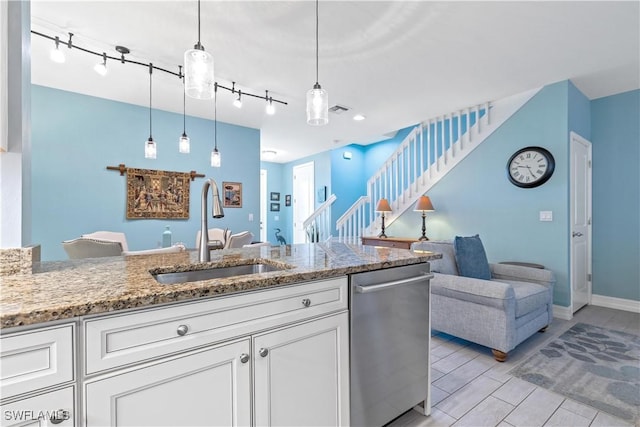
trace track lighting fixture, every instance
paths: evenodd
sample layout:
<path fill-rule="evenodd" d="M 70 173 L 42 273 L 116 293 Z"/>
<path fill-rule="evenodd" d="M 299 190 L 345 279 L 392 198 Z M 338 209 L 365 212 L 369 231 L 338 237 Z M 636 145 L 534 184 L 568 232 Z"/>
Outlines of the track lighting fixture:
<path fill-rule="evenodd" d="M 212 167 L 221 167 L 221 155 L 217 148 L 217 87 L 218 87 L 217 83 L 214 83 L 214 149 L 211 153 L 211 159 L 210 159 Z"/>
<path fill-rule="evenodd" d="M 103 52 L 102 58 L 103 58 L 102 62 L 98 63 L 94 66 L 94 70 L 99 74 L 102 76 L 106 76 L 108 69 L 107 71 L 106 63 L 107 57 L 106 53 Z"/>
<path fill-rule="evenodd" d="M 55 46 L 50 52 L 50 58 L 53 62 L 60 63 L 64 63 L 65 61 L 65 57 L 64 53 L 60 50 L 59 45 L 60 41 L 58 36 L 56 36 L 55 39 Z"/>
<path fill-rule="evenodd" d="M 193 49 L 187 50 L 184 55 L 185 83 L 185 91 L 188 96 L 198 99 L 211 99 L 214 95 L 214 65 L 213 56 L 209 53 L 205 51 L 200 41 L 200 25 L 201 21 L 200 10 L 200 0 L 198 0 L 198 40 Z"/>
<path fill-rule="evenodd" d="M 183 132 L 179 140 L 179 153 L 187 154 L 190 153 L 190 139 L 186 133 L 186 94 L 183 89 Z M 183 67 L 179 66 L 180 74 L 182 74 L 182 68 Z"/>
<path fill-rule="evenodd" d="M 275 107 L 273 104 L 273 98 L 269 96 L 268 91 L 267 89 L 265 98 L 267 102 L 267 104 L 265 110 L 268 115 L 274 115 L 275 113 Z"/>
<path fill-rule="evenodd" d="M 152 159 L 156 159 L 157 153 L 157 148 L 155 143 L 152 137 L 152 76 L 153 66 L 150 62 L 149 67 L 149 126 L 150 134 L 148 139 L 145 144 L 145 158 Z"/>
<path fill-rule="evenodd" d="M 241 90 L 238 90 L 238 95 L 237 99 L 234 100 L 233 105 L 237 108 L 241 108 L 242 106 L 242 102 L 241 98 L 242 94 Z"/>
<path fill-rule="evenodd" d="M 307 92 L 306 101 L 307 122 L 309 125 L 320 126 L 328 124 L 328 94 L 326 90 L 322 89 L 318 81 L 318 57 L 319 33 L 318 29 L 319 25 L 319 1 L 316 0 L 316 82 L 313 87 Z"/>

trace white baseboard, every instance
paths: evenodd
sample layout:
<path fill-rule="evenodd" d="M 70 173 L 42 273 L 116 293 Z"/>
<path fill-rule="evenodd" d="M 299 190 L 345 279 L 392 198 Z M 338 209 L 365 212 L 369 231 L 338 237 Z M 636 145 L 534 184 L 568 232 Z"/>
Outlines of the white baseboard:
<path fill-rule="evenodd" d="M 553 317 L 555 317 L 564 320 L 571 320 L 573 317 L 573 313 L 571 307 L 566 307 L 557 305 L 553 305 Z"/>
<path fill-rule="evenodd" d="M 599 306 L 637 313 L 640 313 L 640 301 L 619 298 L 600 295 L 592 294 L 591 301 L 591 305 Z M 554 316 L 555 314 L 555 305 L 554 307 Z"/>

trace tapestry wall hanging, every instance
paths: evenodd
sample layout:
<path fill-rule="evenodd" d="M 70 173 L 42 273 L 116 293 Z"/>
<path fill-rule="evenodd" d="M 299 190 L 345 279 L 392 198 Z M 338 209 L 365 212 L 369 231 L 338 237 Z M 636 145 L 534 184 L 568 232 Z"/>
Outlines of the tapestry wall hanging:
<path fill-rule="evenodd" d="M 242 183 L 236 182 L 223 182 L 223 192 L 224 198 L 223 203 L 223 207 L 228 208 L 242 208 Z"/>
<path fill-rule="evenodd" d="M 152 219 L 156 218 L 171 219 L 189 219 L 190 173 L 127 168 L 127 219 Z"/>

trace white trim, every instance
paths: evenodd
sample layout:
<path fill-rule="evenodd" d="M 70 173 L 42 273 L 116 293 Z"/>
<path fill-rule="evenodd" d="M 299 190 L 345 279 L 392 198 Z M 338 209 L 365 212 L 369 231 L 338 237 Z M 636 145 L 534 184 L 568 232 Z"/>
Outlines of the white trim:
<path fill-rule="evenodd" d="M 637 313 L 640 313 L 640 301 L 619 298 L 593 294 L 591 298 L 591 305 L 604 307 Z"/>
<path fill-rule="evenodd" d="M 573 313 L 571 307 L 560 306 L 558 305 L 553 305 L 553 317 L 564 320 L 571 320 L 573 317 Z"/>

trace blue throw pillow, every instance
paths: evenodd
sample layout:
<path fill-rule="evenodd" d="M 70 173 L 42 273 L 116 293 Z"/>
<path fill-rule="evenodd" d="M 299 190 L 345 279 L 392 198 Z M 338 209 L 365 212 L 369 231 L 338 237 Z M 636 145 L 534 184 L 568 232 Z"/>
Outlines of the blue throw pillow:
<path fill-rule="evenodd" d="M 465 237 L 456 236 L 454 242 L 455 257 L 458 269 L 461 276 L 490 280 L 491 276 L 490 268 L 482 242 L 477 234 L 475 236 Z"/>

